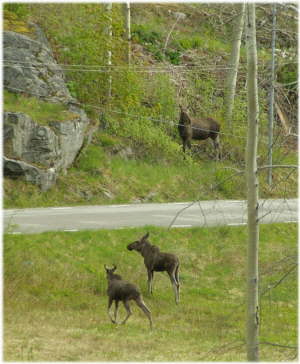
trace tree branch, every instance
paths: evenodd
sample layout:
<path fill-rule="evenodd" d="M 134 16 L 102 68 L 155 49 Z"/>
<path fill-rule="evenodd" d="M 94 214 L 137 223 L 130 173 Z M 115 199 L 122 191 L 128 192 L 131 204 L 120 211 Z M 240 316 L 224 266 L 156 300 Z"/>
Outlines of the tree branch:
<path fill-rule="evenodd" d="M 256 169 L 260 170 L 274 168 L 298 168 L 298 166 L 296 165 L 264 165 L 266 166 L 261 166 Z"/>
<path fill-rule="evenodd" d="M 283 277 L 276 282 L 271 286 L 267 287 L 260 295 L 260 297 L 261 297 L 270 290 L 276 288 L 289 274 L 293 272 L 293 270 L 297 267 L 298 263 L 295 263 L 291 269 L 286 273 L 283 276 Z"/>
<path fill-rule="evenodd" d="M 297 346 L 293 346 L 285 345 L 278 344 L 267 342 L 260 342 L 260 344 L 265 345 L 277 346 L 279 347 L 293 349 L 297 349 Z"/>

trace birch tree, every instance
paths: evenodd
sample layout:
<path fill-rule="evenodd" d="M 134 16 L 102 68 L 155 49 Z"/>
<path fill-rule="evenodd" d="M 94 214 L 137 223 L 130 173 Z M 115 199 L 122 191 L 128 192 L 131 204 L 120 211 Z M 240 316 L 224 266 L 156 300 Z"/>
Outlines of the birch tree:
<path fill-rule="evenodd" d="M 255 3 L 247 4 L 246 11 L 246 23 L 247 69 L 247 86 L 248 120 L 248 133 L 247 138 L 246 161 L 247 202 L 248 212 L 247 276 L 247 322 L 246 329 L 247 357 L 248 361 L 259 361 L 259 346 L 258 342 L 259 326 L 258 281 L 259 283 L 258 270 L 258 254 L 259 236 L 258 213 L 258 181 L 257 154 L 258 132 L 258 101 L 257 78 L 257 60 L 256 37 L 255 14 Z"/>
<path fill-rule="evenodd" d="M 232 45 L 230 58 L 228 66 L 228 69 L 225 86 L 224 111 L 225 120 L 229 128 L 232 128 L 232 117 L 234 102 L 238 69 L 240 56 L 240 48 L 243 30 L 244 26 L 245 10 L 245 3 L 243 3 L 238 5 L 238 11 L 239 13 L 232 31 Z"/>

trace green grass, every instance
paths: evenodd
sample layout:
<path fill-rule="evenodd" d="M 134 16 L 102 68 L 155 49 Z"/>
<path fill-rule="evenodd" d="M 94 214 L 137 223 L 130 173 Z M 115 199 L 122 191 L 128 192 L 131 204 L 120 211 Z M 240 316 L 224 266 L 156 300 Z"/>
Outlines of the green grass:
<path fill-rule="evenodd" d="M 133 159 L 125 160 L 118 156 L 110 156 L 108 152 L 110 145 L 105 150 L 97 145 L 91 145 L 82 156 L 74 167 L 69 170 L 67 175 L 58 177 L 56 185 L 48 191 L 41 193 L 38 187 L 23 181 L 4 179 L 4 208 L 10 208 L 17 207 L 22 208 L 29 207 L 98 204 L 145 202 L 165 202 L 186 201 L 198 199 L 206 200 L 229 196 L 233 198 L 244 198 L 244 179 L 238 178 L 234 181 L 223 182 L 233 171 L 221 169 L 227 164 L 222 165 L 202 160 L 192 162 L 188 160 L 178 163 L 162 162 L 158 163 L 150 162 L 140 159 Z"/>
<path fill-rule="evenodd" d="M 246 199 L 245 177 L 243 173 L 237 174 L 237 170 L 234 164 L 228 161 L 217 162 L 208 160 L 212 150 L 208 149 L 204 152 L 205 141 L 202 145 L 200 155 L 194 154 L 194 162 L 189 157 L 185 161 L 180 150 L 178 156 L 182 161 L 166 161 L 152 162 L 145 159 L 136 158 L 126 160 L 119 156 L 110 154 L 111 149 L 122 145 L 122 139 L 106 137 L 104 133 L 95 144 L 91 144 L 87 150 L 80 157 L 75 166 L 69 169 L 67 175 L 60 175 L 55 186 L 45 192 L 41 193 L 39 187 L 24 181 L 4 178 L 4 208 L 13 208 L 42 207 L 50 206 L 110 204 L 141 202 L 168 202 L 217 199 Z M 273 186 L 268 186 L 266 169 L 260 172 L 260 198 L 276 198 L 280 197 L 291 198 L 297 196 L 297 175 L 296 170 L 284 169 L 286 170 L 275 169 L 273 175 Z M 287 163 L 296 164 L 296 160 L 286 156 Z M 240 166 L 241 172 L 244 167 Z"/>
<path fill-rule="evenodd" d="M 67 110 L 66 106 L 62 104 L 53 103 L 42 101 L 37 98 L 33 97 L 28 97 L 21 95 L 9 92 L 6 90 L 4 90 L 4 103 L 3 107 L 4 111 L 13 112 L 20 112 L 24 113 L 28 115 L 37 123 L 41 125 L 47 125 L 51 122 L 61 122 L 71 120 L 79 116 Z"/>
<path fill-rule="evenodd" d="M 245 299 L 246 231 L 244 227 L 234 227 L 175 229 L 169 231 L 160 228 L 148 227 L 122 230 L 67 233 L 45 233 L 37 235 L 4 235 L 4 359 L 9 361 L 245 361 Z M 295 270 L 284 281 L 261 298 L 261 340 L 284 345 L 297 346 L 297 275 Z M 290 268 L 297 255 L 297 224 L 261 225 L 260 232 L 260 274 L 262 290 L 278 281 Z M 150 333 L 148 322 L 144 315 L 132 304 L 133 314 L 124 327 L 110 324 L 106 311 L 107 300 L 104 264 L 117 264 L 119 274 L 140 287 L 146 303 L 153 313 L 154 330 Z M 127 252 L 126 245 L 143 235 L 147 229 L 150 233 L 150 241 L 160 246 L 162 250 L 176 253 L 180 258 L 181 302 L 176 307 L 171 286 L 166 274 L 158 273 L 154 275 L 154 296 L 147 294 L 146 274 L 142 259 L 136 252 Z M 274 346 L 261 345 L 261 361 L 287 361 L 295 355 L 295 351 Z M 124 317 L 125 311 L 122 306 L 119 317 Z"/>

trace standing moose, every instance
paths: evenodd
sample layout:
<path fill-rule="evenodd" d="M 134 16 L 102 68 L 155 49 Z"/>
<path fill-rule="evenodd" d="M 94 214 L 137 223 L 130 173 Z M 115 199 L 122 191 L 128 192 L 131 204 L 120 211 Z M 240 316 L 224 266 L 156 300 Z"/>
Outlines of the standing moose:
<path fill-rule="evenodd" d="M 148 241 L 149 233 L 148 233 L 139 240 L 135 241 L 127 246 L 128 251 L 135 250 L 141 254 L 144 258 L 144 263 L 147 269 L 148 277 L 148 290 L 152 295 L 152 284 L 154 272 L 158 272 L 165 271 L 168 273 L 170 279 L 174 290 L 175 296 L 175 301 L 177 305 L 179 301 L 179 260 L 177 256 L 173 254 L 160 252 L 159 248 Z"/>
<path fill-rule="evenodd" d="M 191 139 L 200 140 L 204 140 L 210 137 L 213 142 L 216 153 L 216 158 L 217 160 L 221 158 L 219 139 L 220 124 L 212 118 L 208 117 L 199 119 L 191 118 L 188 114 L 186 109 L 181 105 L 179 105 L 181 111 L 180 114 L 180 118 L 178 126 L 179 133 L 182 140 L 183 147 L 183 151 L 185 154 L 186 147 L 191 148 Z"/>
<path fill-rule="evenodd" d="M 122 301 L 127 312 L 126 318 L 122 321 L 122 324 L 125 324 L 127 320 L 132 313 L 129 304 L 129 300 L 134 300 L 139 307 L 140 307 L 147 317 L 150 324 L 150 328 L 152 328 L 152 319 L 150 310 L 148 309 L 143 300 L 140 292 L 137 287 L 133 284 L 123 280 L 121 276 L 114 273 L 117 267 L 115 265 L 111 268 L 108 268 L 105 264 L 104 266 L 106 273 L 108 284 L 107 292 L 108 296 L 108 314 L 112 322 L 116 324 L 117 322 L 117 314 L 119 301 Z M 115 303 L 114 319 L 111 315 L 110 310 L 113 300 Z"/>

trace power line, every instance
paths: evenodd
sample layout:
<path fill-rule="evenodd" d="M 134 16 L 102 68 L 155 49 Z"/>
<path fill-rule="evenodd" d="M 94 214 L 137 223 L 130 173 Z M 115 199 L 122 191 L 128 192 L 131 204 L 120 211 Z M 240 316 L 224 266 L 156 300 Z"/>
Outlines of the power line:
<path fill-rule="evenodd" d="M 182 73 L 194 73 L 202 71 L 218 71 L 229 70 L 231 67 L 219 67 L 217 68 L 212 66 L 210 67 L 196 66 L 191 69 L 188 65 L 185 70 L 183 66 L 177 69 L 168 67 L 164 68 L 150 67 L 132 67 L 112 66 L 114 65 L 106 66 L 100 66 L 81 68 L 66 68 L 71 66 L 65 65 L 61 65 L 55 64 L 54 66 L 58 66 L 57 68 L 61 67 L 61 71 L 74 72 L 96 72 L 100 73 L 121 72 L 125 70 L 129 70 L 138 73 L 157 73 L 174 72 L 178 72 L 178 70 Z M 36 69 L 36 67 L 53 67 L 53 64 L 40 63 L 36 64 L 28 63 L 33 65 L 25 65 L 19 64 L 22 62 L 16 62 L 4 61 L 4 67 L 11 67 L 15 65 L 19 67 L 25 69 Z"/>
<path fill-rule="evenodd" d="M 231 69 L 233 67 L 225 66 L 220 66 L 214 65 L 210 66 L 196 65 L 183 65 L 161 66 L 133 66 L 111 65 L 98 65 L 92 66 L 86 65 L 77 65 L 38 63 L 28 62 L 24 61 L 4 60 L 4 67 L 10 67 L 16 65 L 21 68 L 26 69 L 36 69 L 36 67 L 50 67 L 57 66 L 57 68 L 61 68 L 61 71 L 72 72 L 91 72 L 102 73 L 121 72 L 125 70 L 129 70 L 138 73 L 155 73 L 176 72 L 180 71 L 182 73 L 195 73 L 203 71 L 226 71 Z M 240 69 L 239 75 L 245 75 L 245 71 Z M 215 75 L 219 77 L 219 75 Z"/>
<path fill-rule="evenodd" d="M 216 65 L 218 64 L 212 65 L 206 65 L 192 64 L 176 65 L 172 64 L 164 65 L 152 65 L 148 66 L 142 65 L 103 65 L 95 64 L 91 65 L 79 64 L 72 64 L 54 63 L 57 65 L 64 67 L 73 67 L 96 68 L 122 68 L 126 69 L 130 68 L 135 69 L 169 69 L 186 68 L 184 67 L 193 68 L 202 68 L 207 69 L 205 68 L 222 69 L 230 69 L 234 68 L 226 64 Z M 34 63 L 31 61 L 21 61 L 17 59 L 7 59 L 3 58 L 2 62 L 30 64 Z M 53 63 L 34 62 L 38 65 L 44 65 L 49 66 L 49 65 L 53 66 Z M 298 64 L 298 62 L 284 62 L 279 65 L 285 65 L 293 63 L 294 64 Z M 240 62 L 239 67 L 241 68 L 247 65 L 245 63 Z M 266 66 L 268 64 L 262 63 L 260 65 Z"/>
<path fill-rule="evenodd" d="M 166 123 L 168 123 L 173 126 L 184 126 L 183 124 L 175 123 L 175 122 L 171 120 L 167 120 L 155 119 L 151 117 L 147 116 L 130 114 L 120 111 L 114 110 L 110 110 L 110 112 L 127 116 L 135 118 L 143 118 L 148 119 L 155 122 Z M 6 88 L 37 96 L 45 98 L 45 96 L 40 94 L 34 93 L 28 90 L 24 90 L 8 86 L 6 86 Z M 89 104 L 85 104 L 77 102 L 74 105 L 90 107 L 100 111 L 103 111 L 103 109 L 97 106 Z M 220 132 L 211 132 L 223 135 L 225 135 L 245 140 L 248 138 L 240 136 L 239 136 L 232 134 Z M 210 130 L 204 128 L 194 127 L 193 126 L 190 128 L 197 130 L 205 131 L 209 131 Z"/>
<path fill-rule="evenodd" d="M 185 126 L 182 124 L 177 123 L 172 120 L 168 120 L 156 119 L 149 116 L 143 115 L 138 115 L 126 113 L 122 111 L 112 110 L 110 110 L 111 113 L 120 114 L 122 115 L 140 119 L 140 118 L 144 118 L 158 123 L 167 123 L 171 125 L 172 126 Z M 8 86 L 5 86 L 5 88 L 18 91 L 40 97 L 45 98 L 45 96 L 43 95 L 38 94 L 28 90 L 24 90 Z M 212 133 L 216 133 L 217 134 L 236 138 L 240 139 L 247 140 L 247 137 L 237 135 L 228 133 L 211 131 Z M 75 102 L 72 104 L 84 107 L 88 107 L 92 108 L 96 110 L 103 111 L 103 110 L 104 109 L 94 105 L 81 103 L 79 102 Z M 199 130 L 207 132 L 210 130 L 208 129 L 193 126 L 190 127 L 195 130 Z M 267 144 L 267 142 L 262 140 L 261 141 L 262 143 Z M 242 128 L 242 126 L 239 127 Z"/>

